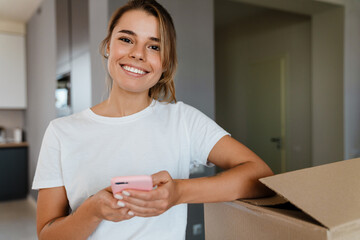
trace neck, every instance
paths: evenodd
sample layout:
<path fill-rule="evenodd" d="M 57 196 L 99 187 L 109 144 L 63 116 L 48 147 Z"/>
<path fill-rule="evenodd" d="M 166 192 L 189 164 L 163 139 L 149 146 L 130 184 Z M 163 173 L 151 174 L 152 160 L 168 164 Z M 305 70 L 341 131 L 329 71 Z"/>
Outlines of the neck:
<path fill-rule="evenodd" d="M 98 105 L 94 106 L 92 109 L 95 113 L 103 116 L 112 117 L 122 117 L 131 115 L 140 111 L 144 109 L 149 106 L 152 100 L 149 96 L 147 92 L 139 93 L 134 93 L 122 91 L 113 87 L 111 91 L 108 99 Z"/>

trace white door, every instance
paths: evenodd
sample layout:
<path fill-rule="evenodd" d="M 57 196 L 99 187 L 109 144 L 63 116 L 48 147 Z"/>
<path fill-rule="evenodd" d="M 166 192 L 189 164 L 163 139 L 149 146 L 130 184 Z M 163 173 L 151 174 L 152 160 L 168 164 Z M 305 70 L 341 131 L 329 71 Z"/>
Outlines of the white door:
<path fill-rule="evenodd" d="M 273 59 L 255 62 L 249 65 L 249 77 L 246 84 L 247 100 L 246 106 L 247 132 L 246 145 L 251 149 L 265 161 L 275 173 L 286 172 L 285 155 L 285 147 L 284 149 L 285 140 L 285 57 L 280 57 Z"/>

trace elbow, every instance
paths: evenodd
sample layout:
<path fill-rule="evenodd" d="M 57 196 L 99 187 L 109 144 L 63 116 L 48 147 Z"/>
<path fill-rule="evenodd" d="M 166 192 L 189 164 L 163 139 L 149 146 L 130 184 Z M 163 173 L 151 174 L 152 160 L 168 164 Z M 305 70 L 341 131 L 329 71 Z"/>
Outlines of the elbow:
<path fill-rule="evenodd" d="M 43 228 L 39 230 L 38 230 L 37 234 L 38 238 L 38 240 L 45 240 L 46 239 L 46 235 L 45 237 L 44 234 Z"/>
<path fill-rule="evenodd" d="M 242 196 L 238 198 L 258 198 L 269 197 L 275 195 L 275 192 L 274 192 L 265 185 L 259 181 L 262 177 L 263 178 L 275 175 L 274 174 L 273 172 L 270 168 L 266 163 L 262 162 L 260 163 L 253 163 L 253 168 L 252 174 L 247 175 L 247 177 L 243 183 L 243 188 L 241 188 L 245 191 L 241 191 L 240 195 Z"/>
<path fill-rule="evenodd" d="M 38 240 L 42 240 L 43 239 L 41 235 L 42 229 L 43 228 L 39 228 L 39 225 L 37 229 L 37 234 Z"/>
<path fill-rule="evenodd" d="M 38 232 L 37 237 L 38 235 L 38 240 L 44 240 L 45 239 L 41 233 L 42 232 Z"/>
<path fill-rule="evenodd" d="M 273 171 L 271 169 L 265 162 L 261 161 L 261 162 L 256 165 L 258 165 L 257 167 L 259 176 L 258 179 L 267 177 L 272 176 L 274 175 Z"/>
<path fill-rule="evenodd" d="M 260 181 L 261 178 L 269 177 L 274 175 L 273 171 L 270 168 L 267 164 L 263 163 L 263 165 L 259 170 L 257 177 L 253 178 L 252 180 L 253 194 L 252 198 L 258 198 L 274 196 L 276 193 L 274 192 Z"/>
<path fill-rule="evenodd" d="M 242 191 L 240 191 L 238 196 L 237 199 L 249 199 L 262 198 L 271 197 L 277 194 L 265 185 L 258 180 L 260 179 L 249 179 L 249 180 L 243 183 L 243 186 Z"/>

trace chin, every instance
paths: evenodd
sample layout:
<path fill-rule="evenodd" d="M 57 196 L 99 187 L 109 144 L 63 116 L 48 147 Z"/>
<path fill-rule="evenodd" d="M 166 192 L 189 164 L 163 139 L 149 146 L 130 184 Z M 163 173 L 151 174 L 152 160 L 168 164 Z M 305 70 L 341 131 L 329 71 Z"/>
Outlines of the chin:
<path fill-rule="evenodd" d="M 116 87 L 114 84 L 114 87 L 118 88 L 120 90 L 127 91 L 125 92 L 137 93 L 141 93 L 148 92 L 150 88 L 143 87 L 139 86 L 127 85 L 120 85 L 120 86 L 116 84 Z"/>
<path fill-rule="evenodd" d="M 139 93 L 148 92 L 150 88 L 151 88 L 156 85 L 157 82 L 156 82 L 152 84 L 145 84 L 147 85 L 141 84 L 134 84 L 134 82 L 130 83 L 126 83 L 122 82 L 123 83 L 115 83 L 114 86 L 115 87 L 119 88 L 128 92 Z"/>

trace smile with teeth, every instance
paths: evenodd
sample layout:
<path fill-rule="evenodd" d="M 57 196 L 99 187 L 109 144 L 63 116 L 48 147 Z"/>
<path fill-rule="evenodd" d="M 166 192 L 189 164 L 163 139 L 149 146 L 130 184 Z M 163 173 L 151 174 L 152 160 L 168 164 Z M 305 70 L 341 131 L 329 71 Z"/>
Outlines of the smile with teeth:
<path fill-rule="evenodd" d="M 136 68 L 125 65 L 122 65 L 122 68 L 127 71 L 138 74 L 143 75 L 147 73 L 147 72 L 144 71 Z"/>

